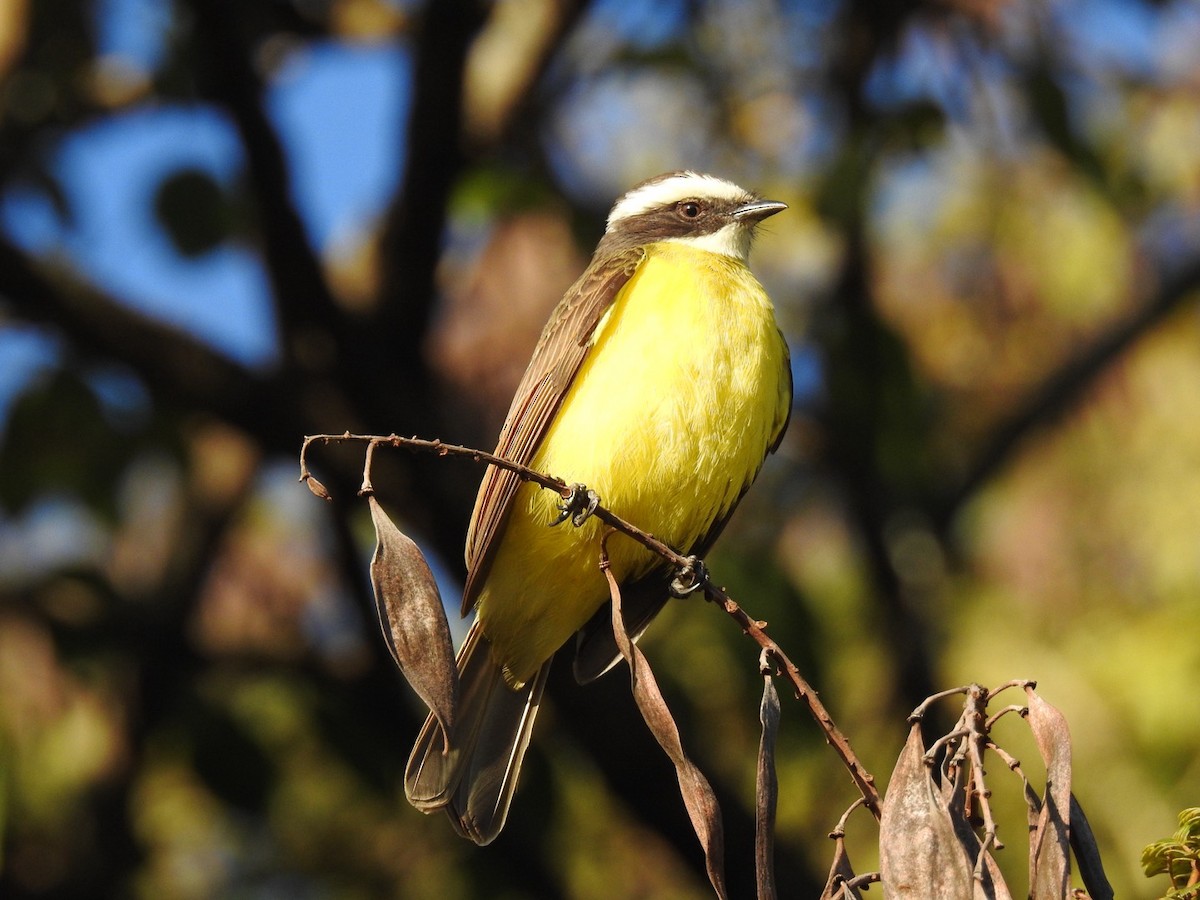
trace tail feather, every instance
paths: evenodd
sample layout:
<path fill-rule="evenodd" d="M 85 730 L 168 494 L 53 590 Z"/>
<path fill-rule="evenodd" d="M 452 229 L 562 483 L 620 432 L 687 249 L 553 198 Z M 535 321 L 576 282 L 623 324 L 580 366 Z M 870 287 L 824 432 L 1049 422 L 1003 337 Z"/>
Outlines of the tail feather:
<path fill-rule="evenodd" d="M 460 686 L 455 725 L 448 741 L 437 721 L 430 715 L 419 735 L 405 771 L 406 796 L 414 806 L 426 812 L 446 807 L 457 831 L 481 845 L 489 843 L 500 833 L 506 819 L 545 685 L 549 661 L 520 689 L 514 692 L 505 685 L 501 670 L 491 659 L 490 644 L 475 623 L 458 655 Z"/>
<path fill-rule="evenodd" d="M 428 716 L 414 745 L 405 771 L 405 790 L 409 803 L 426 813 L 446 807 L 459 781 L 466 755 L 473 743 L 492 690 L 496 687 L 494 679 L 486 677 L 489 660 L 487 641 L 475 624 L 471 629 L 457 656 L 459 679 L 458 705 L 456 709 L 454 731 L 448 747 L 445 733 L 433 715 Z M 484 646 L 482 652 L 477 648 L 481 640 Z"/>

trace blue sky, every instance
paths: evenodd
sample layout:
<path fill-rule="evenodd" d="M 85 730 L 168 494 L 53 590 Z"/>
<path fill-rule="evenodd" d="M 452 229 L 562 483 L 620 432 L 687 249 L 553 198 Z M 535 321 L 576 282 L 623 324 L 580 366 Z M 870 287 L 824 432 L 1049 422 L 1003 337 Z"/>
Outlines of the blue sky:
<path fill-rule="evenodd" d="M 51 167 L 69 201 L 70 217 L 61 216 L 48 196 L 30 188 L 12 190 L 0 198 L 0 227 L 21 246 L 37 254 L 64 256 L 90 281 L 139 310 L 191 332 L 237 360 L 250 365 L 268 364 L 274 356 L 276 336 L 266 278 L 252 250 L 231 242 L 196 258 L 180 257 L 153 218 L 153 195 L 162 178 L 184 166 L 200 169 L 231 188 L 244 162 L 233 124 L 219 111 L 205 106 L 147 106 L 103 121 L 68 136 L 56 150 Z M 294 198 L 315 246 L 322 248 L 382 211 L 397 182 L 403 162 L 403 128 L 407 113 L 409 68 L 406 51 L 393 45 L 344 45 L 321 43 L 292 55 L 274 81 L 266 103 L 269 116 L 279 129 L 291 169 Z M 39 328 L 0 329 L 0 422 L 23 385 L 58 355 L 54 342 Z M 133 58 L 152 62 L 153 52 L 132 49 Z M 143 0 L 119 0 L 135 12 Z"/>

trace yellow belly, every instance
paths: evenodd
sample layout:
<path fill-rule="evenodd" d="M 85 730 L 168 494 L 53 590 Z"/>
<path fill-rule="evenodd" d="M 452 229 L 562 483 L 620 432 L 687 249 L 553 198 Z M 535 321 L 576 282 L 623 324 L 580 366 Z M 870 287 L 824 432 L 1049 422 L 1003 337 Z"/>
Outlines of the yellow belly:
<path fill-rule="evenodd" d="M 593 337 L 593 346 L 531 463 L 534 469 L 588 485 L 617 514 L 685 552 L 728 510 L 753 478 L 786 419 L 789 396 L 786 347 L 776 325 L 768 296 L 745 266 L 734 259 L 672 243 L 654 244 Z M 577 529 L 569 523 L 549 528 L 556 515 L 557 495 L 528 484 L 520 488 L 477 605 L 482 627 L 510 681 L 523 683 L 609 599 L 606 583 L 597 566 L 604 525 L 593 518 Z M 620 582 L 646 573 L 657 559 L 625 537 L 616 536 L 607 541 L 613 571 Z"/>

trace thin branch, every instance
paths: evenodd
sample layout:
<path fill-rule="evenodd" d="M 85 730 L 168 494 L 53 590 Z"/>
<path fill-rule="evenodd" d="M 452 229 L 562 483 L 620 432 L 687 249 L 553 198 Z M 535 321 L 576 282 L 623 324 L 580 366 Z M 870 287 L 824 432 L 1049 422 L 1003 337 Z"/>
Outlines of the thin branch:
<path fill-rule="evenodd" d="M 881 816 L 882 802 L 873 777 L 862 765 L 844 734 L 840 730 L 812 688 L 783 650 L 765 631 L 766 623 L 753 619 L 721 588 L 706 580 L 703 584 L 704 595 L 723 609 L 762 650 L 769 654 L 780 668 L 780 675 L 790 683 L 797 699 L 802 701 L 849 772 L 867 807 L 878 820 Z M 342 435 L 322 434 L 305 437 L 300 454 L 300 481 L 311 483 L 314 479 L 308 467 L 307 454 L 312 443 L 322 444 L 354 442 L 378 446 L 388 446 L 470 459 L 478 463 L 487 463 L 514 473 L 523 480 L 556 492 L 565 499 L 573 495 L 573 487 L 562 479 L 541 473 L 498 456 L 477 449 L 414 437 L 359 435 L 347 433 Z M 697 561 L 681 554 L 653 536 L 621 518 L 602 505 L 597 505 L 592 513 L 596 518 L 655 553 L 678 569 L 695 569 Z M 364 471 L 364 482 L 370 484 L 369 472 Z"/>
<path fill-rule="evenodd" d="M 940 737 L 931 744 L 925 752 L 924 756 L 926 763 L 932 763 L 937 755 L 944 747 L 957 742 L 969 736 L 969 732 L 967 728 L 963 727 L 956 727 L 955 729 Z M 963 726 L 963 719 L 959 718 L 959 726 Z"/>
<path fill-rule="evenodd" d="M 994 699 L 997 694 L 1015 687 L 1024 690 L 1028 688 L 1036 689 L 1038 682 L 1034 679 L 1021 679 L 1011 679 L 1001 684 L 987 692 L 989 699 Z"/>
<path fill-rule="evenodd" d="M 765 622 L 753 620 L 724 590 L 710 583 L 705 586 L 705 596 L 719 605 L 741 626 L 744 633 L 772 655 L 781 668 L 781 674 L 792 685 L 796 698 L 802 701 L 825 735 L 826 740 L 842 761 L 863 798 L 864 804 L 878 820 L 882 814 L 882 799 L 876 787 L 874 778 L 862 765 L 844 734 L 840 730 L 812 688 L 779 645 L 765 633 Z"/>
<path fill-rule="evenodd" d="M 1007 714 L 1014 713 L 1024 716 L 1028 714 L 1028 707 L 1017 704 L 1013 704 L 1005 707 L 988 718 L 984 726 L 985 732 L 990 732 L 998 720 Z"/>
<path fill-rule="evenodd" d="M 865 889 L 869 885 L 873 883 L 877 883 L 881 881 L 881 875 L 877 872 L 872 872 L 857 876 L 844 882 L 844 888 L 847 890 L 853 890 L 861 887 Z"/>
<path fill-rule="evenodd" d="M 301 451 L 301 481 L 310 482 L 315 480 L 307 466 L 307 450 L 312 443 L 364 443 L 368 445 L 367 452 L 373 456 L 372 445 L 383 445 L 468 459 L 478 463 L 490 464 L 514 473 L 523 480 L 555 492 L 565 499 L 572 495 L 572 486 L 560 478 L 544 474 L 491 453 L 459 445 L 449 444 L 437 439 L 406 438 L 394 434 L 386 436 L 352 434 L 348 432 L 340 435 L 324 434 L 305 436 Z M 679 553 L 668 545 L 613 513 L 602 505 L 597 505 L 591 515 L 634 540 L 680 569 L 691 564 L 695 561 Z M 364 466 L 363 491 L 371 490 L 369 467 Z"/>
<path fill-rule="evenodd" d="M 839 819 L 833 830 L 829 833 L 828 837 L 834 840 L 845 837 L 846 825 L 849 817 L 854 811 L 865 803 L 865 798 L 859 796 L 847 809 Z"/>
<path fill-rule="evenodd" d="M 916 721 L 923 719 L 931 705 L 945 698 L 959 694 L 967 694 L 972 686 L 966 685 L 937 692 L 927 697 L 911 712 L 907 718 L 907 722 L 911 724 Z"/>
<path fill-rule="evenodd" d="M 971 765 L 971 795 L 977 799 L 984 824 L 984 834 L 974 868 L 975 881 L 982 881 L 986 855 L 991 848 L 1000 849 L 1004 846 L 997 836 L 997 825 L 992 812 L 990 801 L 991 791 L 986 787 L 983 754 L 988 737 L 984 724 L 986 720 L 986 706 L 989 696 L 987 689 L 974 684 L 968 693 L 964 716 L 969 732 L 966 743 Z"/>

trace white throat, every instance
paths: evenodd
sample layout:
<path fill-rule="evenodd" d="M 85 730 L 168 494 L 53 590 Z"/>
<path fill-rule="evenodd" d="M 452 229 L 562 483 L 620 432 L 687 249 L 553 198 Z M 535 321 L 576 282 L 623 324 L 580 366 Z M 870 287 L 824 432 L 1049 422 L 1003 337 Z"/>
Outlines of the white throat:
<path fill-rule="evenodd" d="M 736 259 L 744 263 L 748 261 L 752 235 L 750 226 L 734 222 L 712 233 L 694 236 L 667 238 L 666 242 L 677 243 Z"/>

